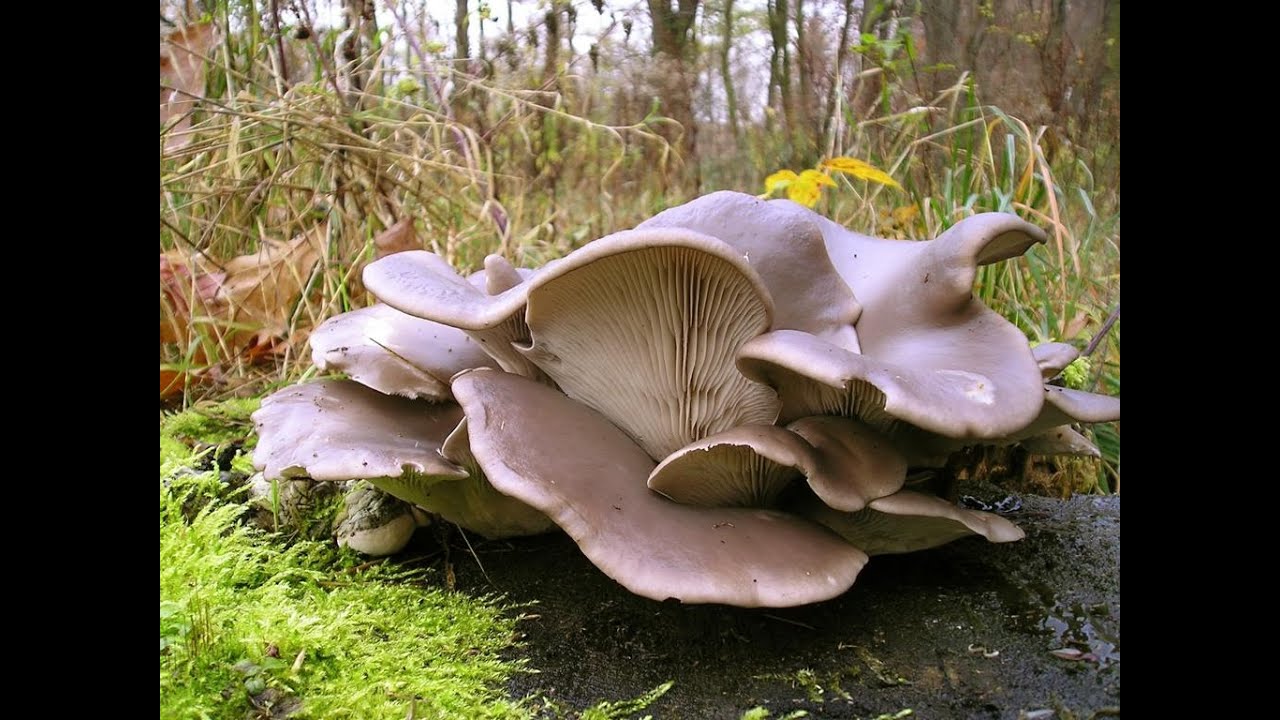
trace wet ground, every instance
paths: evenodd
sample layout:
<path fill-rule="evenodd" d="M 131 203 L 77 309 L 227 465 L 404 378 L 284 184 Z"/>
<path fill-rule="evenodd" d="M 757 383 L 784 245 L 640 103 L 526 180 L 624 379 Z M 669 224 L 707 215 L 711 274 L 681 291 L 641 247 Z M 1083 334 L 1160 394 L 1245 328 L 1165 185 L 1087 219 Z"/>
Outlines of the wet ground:
<path fill-rule="evenodd" d="M 749 707 L 764 706 L 776 717 L 801 708 L 814 718 L 879 718 L 911 709 L 913 718 L 1026 718 L 1033 720 L 1118 716 L 1120 703 L 1120 498 L 1080 497 L 1065 501 L 1027 496 L 1020 511 L 1008 516 L 1028 531 L 1025 541 L 1001 546 L 970 538 L 929 552 L 873 558 L 851 591 L 834 600 L 806 607 L 778 610 L 663 604 L 633 596 L 590 565 L 566 536 L 555 535 L 475 546 L 488 580 L 467 551 L 451 553 L 459 591 L 502 594 L 525 607 L 523 655 L 538 672 L 516 677 L 509 688 L 514 697 L 544 696 L 563 707 L 582 709 L 604 699 L 630 699 L 671 680 L 674 687 L 644 711 L 657 719 L 738 719 Z"/>

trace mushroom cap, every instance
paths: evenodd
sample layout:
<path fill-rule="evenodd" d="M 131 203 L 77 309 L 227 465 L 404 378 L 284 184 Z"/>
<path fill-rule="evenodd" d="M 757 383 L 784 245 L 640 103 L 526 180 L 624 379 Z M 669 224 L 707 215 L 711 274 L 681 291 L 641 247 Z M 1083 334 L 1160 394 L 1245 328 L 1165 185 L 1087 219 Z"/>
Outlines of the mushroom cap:
<path fill-rule="evenodd" d="M 315 480 L 364 479 L 384 492 L 437 513 L 450 521 L 491 538 L 541 533 L 553 527 L 549 520 L 526 505 L 493 491 L 484 477 L 446 459 L 441 454 L 442 445 L 451 445 L 451 458 L 466 463 L 465 438 L 451 442 L 463 417 L 461 409 L 453 403 L 431 404 L 384 395 L 350 381 L 331 380 L 290 387 L 267 398 L 253 417 L 260 439 L 253 459 L 256 467 L 264 470 L 266 478 L 309 477 Z"/>
<path fill-rule="evenodd" d="M 712 507 L 766 507 L 772 504 L 793 480 L 814 464 L 813 449 L 799 436 L 782 427 L 763 425 L 742 425 L 690 443 L 665 458 L 650 474 L 647 483 L 649 488 L 679 503 Z"/>
<path fill-rule="evenodd" d="M 679 229 L 657 229 L 619 233 L 590 243 L 531 281 L 526 316 L 533 342 L 519 350 L 559 385 L 566 395 L 604 414 L 655 458 L 663 458 L 691 441 L 743 424 L 771 424 L 780 406 L 772 388 L 745 379 L 734 365 L 738 348 L 770 326 L 772 309 L 767 291 L 742 257 L 727 245 L 711 237 Z"/>
<path fill-rule="evenodd" d="M 1120 420 L 1120 398 L 1067 388 L 1045 385 L 1044 389 L 1045 395 L 1045 408 L 1039 421 L 1052 423 L 1049 427 L 1070 422 L 1099 423 Z"/>
<path fill-rule="evenodd" d="M 705 195 L 683 205 L 669 209 L 640 224 L 637 229 L 664 228 L 683 228 L 715 237 L 736 249 L 759 275 L 775 304 L 775 318 L 771 329 L 795 329 L 811 333 L 848 350 L 858 351 L 857 336 L 853 327 L 861 313 L 861 308 L 852 291 L 833 266 L 821 231 L 812 211 L 790 202 L 768 202 L 744 193 L 722 191 Z"/>
<path fill-rule="evenodd" d="M 490 296 L 496 296 L 512 288 L 533 276 L 536 272 L 532 269 L 516 268 L 504 257 L 500 255 L 492 254 L 483 259 L 485 268 L 467 277 L 467 281 Z"/>
<path fill-rule="evenodd" d="M 1019 442 L 1031 454 L 1048 456 L 1061 455 L 1068 455 L 1094 457 L 1101 457 L 1101 453 L 1098 447 L 1090 440 L 1066 424 Z"/>
<path fill-rule="evenodd" d="M 907 460 L 888 438 L 860 421 L 848 418 L 831 416 L 815 416 L 800 419 L 788 425 L 789 429 L 805 439 L 814 449 L 815 467 L 808 475 L 811 489 L 823 502 L 838 510 L 853 511 L 862 509 L 867 503 L 899 491 L 905 483 L 907 472 Z"/>
<path fill-rule="evenodd" d="M 1032 353 L 1042 373 L 1042 377 L 1046 380 L 1051 379 L 1059 374 L 1072 362 L 1080 356 L 1080 351 L 1071 344 L 1056 342 L 1038 344 L 1032 348 Z"/>
<path fill-rule="evenodd" d="M 1041 373 L 1021 331 L 972 297 L 976 266 L 1015 256 L 1046 237 L 1039 229 L 1011 215 L 987 214 L 965 219 L 931 242 L 881 240 L 853 233 L 825 219 L 818 220 L 836 268 L 854 290 L 864 309 L 857 326 L 861 356 L 807 334 L 783 329 L 755 339 L 744 347 L 738 363 L 745 375 L 777 387 L 783 402 L 782 419 L 786 421 L 809 415 L 836 413 L 858 417 L 881 431 L 890 431 L 898 420 L 947 437 L 978 440 L 1006 437 L 1034 421 L 1043 404 Z"/>
<path fill-rule="evenodd" d="M 542 385 L 517 376 L 486 369 L 465 371 L 454 378 L 453 391 L 466 412 L 472 452 L 496 489 L 542 510 L 567 532 L 597 567 L 636 594 L 657 600 L 673 598 L 688 603 L 723 603 L 747 607 L 800 605 L 834 597 L 850 587 L 867 556 L 825 529 L 781 512 L 735 508 L 706 508 L 676 504 L 646 489 L 644 479 L 656 464 L 641 448 L 599 414 Z"/>
<path fill-rule="evenodd" d="M 327 380 L 288 387 L 266 398 L 252 417 L 260 439 L 252 457 L 255 467 L 264 471 L 266 479 L 306 476 L 321 481 L 396 478 L 409 474 L 440 479 L 465 479 L 467 472 L 439 456 L 440 443 L 462 418 L 461 408 L 454 404 L 431 404 L 385 395 L 350 381 Z"/>
<path fill-rule="evenodd" d="M 906 461 L 884 437 L 858 421 L 839 417 L 810 417 L 793 423 L 789 428 L 755 425 L 742 426 L 693 442 L 664 459 L 649 476 L 648 487 L 680 503 L 709 506 L 765 507 L 772 504 L 794 479 L 805 475 L 812 490 L 825 502 L 846 511 L 860 510 L 869 500 L 898 491 L 906 479 Z"/>
<path fill-rule="evenodd" d="M 1010 521 L 995 514 L 961 508 L 936 496 L 908 490 L 901 491 L 872 501 L 866 509 L 852 513 L 840 512 L 812 498 L 803 501 L 798 512 L 828 527 L 871 556 L 911 552 L 932 548 L 969 535 L 980 535 L 995 543 L 1016 541 L 1025 537 L 1025 533 Z"/>
<path fill-rule="evenodd" d="M 365 266 L 363 280 L 367 288 L 384 303 L 406 314 L 461 329 L 470 337 L 506 371 L 544 380 L 542 373 L 513 349 L 512 343 L 529 341 L 529 333 L 522 314 L 528 283 L 521 283 L 493 296 L 462 277 L 440 256 L 424 251 L 407 251 L 388 256 Z M 513 279 L 499 261 L 493 261 L 495 281 L 489 284 L 487 265 L 483 282 L 486 288 L 505 287 Z"/>
<path fill-rule="evenodd" d="M 527 337 L 471 335 L 508 371 L 535 376 L 509 362 L 497 346 L 503 343 L 539 373 L 544 373 L 571 397 L 605 414 L 658 459 L 695 439 L 745 423 L 773 423 L 779 404 L 774 390 L 744 378 L 733 365 L 740 345 L 771 326 L 773 309 L 766 287 L 740 254 L 717 239 L 683 229 L 628 230 L 602 238 L 541 269 L 529 279 L 495 296 L 486 295 L 456 275 L 442 259 L 428 253 L 403 252 L 368 265 L 365 271 L 365 284 L 387 303 L 409 313 L 473 331 L 493 332 L 520 323 Z"/>
<path fill-rule="evenodd" d="M 472 367 L 491 367 L 497 364 L 461 330 L 404 314 L 382 303 L 373 306 L 344 313 L 330 318 L 314 330 L 310 337 L 314 364 L 321 369 L 344 372 L 353 380 L 382 393 L 438 401 L 451 400 L 448 387 L 450 378 L 459 371 Z"/>
<path fill-rule="evenodd" d="M 947 437 L 971 439 L 1004 437 L 1028 425 L 1038 414 L 1043 397 L 1039 372 L 1023 345 L 1028 367 L 1022 368 L 1015 358 L 1011 372 L 1003 372 L 1000 358 L 973 346 L 952 346 L 939 337 L 938 353 L 932 357 L 922 354 L 895 364 L 869 355 L 852 353 L 806 333 L 782 329 L 756 338 L 742 346 L 737 366 L 747 377 L 775 387 L 782 402 L 781 420 L 786 423 L 806 416 L 831 414 L 857 418 L 878 430 L 892 435 L 901 421 Z M 991 360 L 987 367 L 965 369 L 966 349 Z M 1023 388 L 1027 368 L 1033 373 L 1034 389 Z M 930 366 L 930 359 L 942 366 Z M 1015 387 L 1006 390 L 1005 381 Z"/>

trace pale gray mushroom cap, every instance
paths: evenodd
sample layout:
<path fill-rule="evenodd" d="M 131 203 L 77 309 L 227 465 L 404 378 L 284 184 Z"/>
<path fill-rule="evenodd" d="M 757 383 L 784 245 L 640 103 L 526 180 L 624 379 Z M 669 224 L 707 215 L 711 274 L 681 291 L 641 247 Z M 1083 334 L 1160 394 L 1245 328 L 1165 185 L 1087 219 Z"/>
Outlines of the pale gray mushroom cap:
<path fill-rule="evenodd" d="M 1060 373 L 1072 362 L 1080 356 L 1080 351 L 1068 343 L 1051 342 L 1039 344 L 1032 348 L 1032 353 L 1042 373 L 1042 377 L 1046 380 L 1052 379 Z"/>
<path fill-rule="evenodd" d="M 799 436 L 784 428 L 764 425 L 743 425 L 690 443 L 665 458 L 651 473 L 647 482 L 649 488 L 679 503 L 712 507 L 766 507 L 772 504 L 790 483 L 814 465 L 813 448 Z"/>
<path fill-rule="evenodd" d="M 357 382 L 386 394 L 440 401 L 452 399 L 448 388 L 451 377 L 461 370 L 474 367 L 493 367 L 497 364 L 460 329 L 407 315 L 381 303 L 373 306 L 344 313 L 330 318 L 314 330 L 310 337 L 313 361 L 319 369 L 343 372 Z"/>
<path fill-rule="evenodd" d="M 832 265 L 820 227 L 813 220 L 813 212 L 793 203 L 767 202 L 747 194 L 723 191 L 700 197 L 686 204 L 667 210 L 640 224 L 637 229 L 671 227 L 688 229 L 715 237 L 736 249 L 758 274 L 771 295 L 775 308 L 774 329 L 795 329 L 811 333 L 848 350 L 859 350 L 854 326 L 862 310 L 852 291 Z"/>
<path fill-rule="evenodd" d="M 253 417 L 260 439 L 253 460 L 268 480 L 285 477 L 307 477 L 317 480 L 364 479 L 385 492 L 436 513 L 461 526 L 490 537 L 536 534 L 552 528 L 549 520 L 528 506 L 495 492 L 482 475 L 471 473 L 466 465 L 465 432 L 451 444 L 463 415 L 456 404 L 429 404 L 381 394 L 352 382 L 330 380 L 287 388 L 267 398 Z M 451 445 L 451 462 L 440 453 L 445 444 Z"/>
<path fill-rule="evenodd" d="M 385 301 L 406 312 L 470 330 L 500 328 L 522 314 L 529 338 L 509 341 L 511 349 L 556 383 L 568 396 L 606 415 L 656 458 L 664 457 L 688 442 L 744 423 L 772 424 L 779 408 L 774 390 L 744 378 L 733 365 L 739 347 L 771 326 L 773 309 L 766 287 L 740 254 L 716 238 L 681 229 L 631 230 L 604 237 L 547 266 L 526 281 L 496 296 L 487 295 L 441 267 L 443 260 L 427 253 L 399 253 L 367 266 L 365 283 Z M 503 362 L 493 346 L 485 344 L 486 350 Z"/>
<path fill-rule="evenodd" d="M 487 288 L 499 289 L 510 284 L 518 273 L 503 261 L 494 261 L 494 281 L 490 284 L 488 277 L 490 271 L 487 266 L 482 282 L 471 282 L 461 277 L 445 259 L 427 251 L 407 251 L 388 256 L 366 266 L 363 273 L 363 280 L 367 288 L 384 303 L 407 314 L 463 330 L 506 371 L 542 380 L 545 376 L 512 347 L 513 343 L 526 343 L 530 337 L 522 312 L 527 288 L 519 282 L 496 295 L 487 294 Z"/>
<path fill-rule="evenodd" d="M 787 330 L 774 331 L 745 345 L 738 362 L 745 375 L 776 387 L 783 401 L 783 421 L 816 414 L 839 414 L 857 417 L 887 433 L 898 420 L 947 437 L 976 440 L 1002 438 L 1023 429 L 1037 417 L 1043 404 L 1042 377 L 1025 337 L 1017 328 L 973 298 L 972 286 L 977 266 L 1014 256 L 1046 238 L 1040 230 L 1011 215 L 987 214 L 965 219 L 935 240 L 926 242 L 880 240 L 850 232 L 816 215 L 837 268 L 853 288 L 864 309 L 856 329 L 863 354 L 852 353 L 806 333 Z"/>
<path fill-rule="evenodd" d="M 263 470 L 267 479 L 305 476 L 319 481 L 386 478 L 397 478 L 407 474 L 452 479 L 466 478 L 466 472 L 439 455 L 440 444 L 462 418 L 461 408 L 453 404 L 429 404 L 382 394 L 351 381 L 328 380 L 285 388 L 266 398 L 252 417 L 260 439 L 253 456 L 254 466 Z"/>
<path fill-rule="evenodd" d="M 455 377 L 452 390 L 467 413 L 471 450 L 495 488 L 544 512 L 562 527 L 597 567 L 636 594 L 657 600 L 672 598 L 688 603 L 723 603 L 746 607 L 799 605 L 832 598 L 850 587 L 867 556 L 825 529 L 781 512 L 735 508 L 706 508 L 676 504 L 646 489 L 644 479 L 656 464 L 640 447 L 601 415 L 540 384 L 512 375 L 484 369 L 465 372 Z"/>
<path fill-rule="evenodd" d="M 591 243 L 533 281 L 526 312 L 533 343 L 520 351 L 551 377 L 568 396 L 604 414 L 657 460 L 698 438 L 744 424 L 769 424 L 775 420 L 779 405 L 773 389 L 745 379 L 735 366 L 736 351 L 746 342 L 770 326 L 772 306 L 757 276 L 732 248 L 711 237 L 676 229 L 623 232 Z"/>
<path fill-rule="evenodd" d="M 896 492 L 905 482 L 906 462 L 886 438 L 858 421 L 839 417 L 811 417 L 795 422 L 787 428 L 755 425 L 742 426 L 693 442 L 664 459 L 649 476 L 648 487 L 680 503 L 708 506 L 766 507 L 772 504 L 792 481 L 805 476 L 811 489 L 826 503 L 849 512 L 863 508 L 869 500 Z"/>
<path fill-rule="evenodd" d="M 1068 425 L 1063 425 L 1021 441 L 1020 445 L 1032 454 L 1048 456 L 1063 455 L 1094 457 L 1101 457 L 1101 452 L 1095 444 Z"/>
<path fill-rule="evenodd" d="M 900 490 L 905 482 L 907 473 L 907 459 L 887 437 L 858 420 L 833 416 L 815 416 L 801 419 L 788 425 L 789 429 L 805 439 L 814 449 L 815 466 L 809 474 L 809 485 L 816 495 L 831 507 L 846 511 L 856 511 L 878 498 L 887 496 Z"/>
<path fill-rule="evenodd" d="M 797 512 L 831 529 L 870 555 L 905 553 L 932 548 L 971 535 L 979 535 L 994 543 L 1017 541 L 1025 537 L 1025 533 L 1010 521 L 995 514 L 961 508 L 936 496 L 903 489 L 895 494 L 872 501 L 866 509 L 852 513 L 840 512 L 813 498 L 803 501 Z"/>

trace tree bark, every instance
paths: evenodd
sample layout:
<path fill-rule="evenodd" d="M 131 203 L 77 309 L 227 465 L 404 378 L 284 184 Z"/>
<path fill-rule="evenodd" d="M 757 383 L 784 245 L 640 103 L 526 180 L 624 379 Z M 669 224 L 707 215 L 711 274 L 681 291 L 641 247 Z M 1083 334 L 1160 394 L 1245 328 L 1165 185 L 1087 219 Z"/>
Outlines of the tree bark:
<path fill-rule="evenodd" d="M 730 52 L 733 36 L 733 8 L 734 0 L 725 0 L 723 13 L 722 40 L 720 51 L 721 71 L 726 97 L 728 121 L 731 134 L 736 141 L 740 135 L 738 116 L 737 98 L 730 65 Z"/>
<path fill-rule="evenodd" d="M 691 70 L 696 49 L 692 31 L 697 12 L 698 0 L 677 0 L 674 8 L 669 0 L 648 0 L 653 29 L 654 83 L 668 110 L 667 115 L 681 125 L 681 132 L 675 137 L 668 137 L 684 162 L 683 179 L 691 183 L 695 192 L 700 186 L 697 152 L 697 127 L 693 112 L 693 92 L 694 78 Z"/>
<path fill-rule="evenodd" d="M 836 133 L 839 132 L 840 124 L 836 120 L 840 113 L 839 103 L 842 93 L 843 78 L 848 57 L 849 35 L 854 16 L 853 0 L 844 0 L 843 4 L 844 16 L 835 59 L 833 73 L 823 112 L 822 145 L 824 152 L 830 152 L 833 147 Z"/>
<path fill-rule="evenodd" d="M 799 79 L 799 94 L 796 105 L 795 123 L 792 127 L 792 132 L 795 160 L 800 165 L 812 165 L 816 160 L 816 142 L 814 117 L 816 113 L 816 100 L 814 90 L 814 79 L 816 60 L 806 32 L 806 19 L 804 9 L 804 0 L 795 0 L 795 18 L 797 45 L 797 63 Z"/>
<path fill-rule="evenodd" d="M 456 0 L 455 7 L 455 33 L 456 59 L 465 60 L 471 57 L 469 38 L 469 19 L 468 0 Z"/>
<path fill-rule="evenodd" d="M 790 57 L 788 42 L 788 21 L 787 0 L 767 0 L 767 14 L 772 43 L 770 75 L 769 108 L 775 115 L 781 107 L 785 129 L 788 134 L 794 126 L 791 92 Z M 770 126 L 771 132 L 775 128 Z"/>

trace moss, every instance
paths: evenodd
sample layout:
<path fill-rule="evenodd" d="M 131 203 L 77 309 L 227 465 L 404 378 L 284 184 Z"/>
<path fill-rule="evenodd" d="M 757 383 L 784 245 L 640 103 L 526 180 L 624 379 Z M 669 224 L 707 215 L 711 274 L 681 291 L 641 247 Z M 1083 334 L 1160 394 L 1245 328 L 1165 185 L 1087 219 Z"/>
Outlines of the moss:
<path fill-rule="evenodd" d="M 260 399 L 231 399 L 216 403 L 202 404 L 176 413 L 160 415 L 160 435 L 180 440 L 215 445 L 249 439 L 252 433 L 251 414 L 259 408 Z"/>
<path fill-rule="evenodd" d="M 491 718 L 528 717 L 527 708 L 502 696 L 502 683 L 523 664 L 501 659 L 499 653 L 512 644 L 516 623 L 493 598 L 474 599 L 422 585 L 422 577 L 388 564 L 364 567 L 358 574 L 341 569 L 350 559 L 327 543 L 299 542 L 283 548 L 277 539 L 240 525 L 241 505 L 217 500 L 208 474 L 173 477 L 160 485 L 161 718 L 243 718 L 261 705 L 296 709 L 295 718 L 404 718 L 457 717 Z M 188 520 L 182 509 L 198 499 L 203 508 Z"/>

